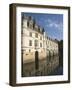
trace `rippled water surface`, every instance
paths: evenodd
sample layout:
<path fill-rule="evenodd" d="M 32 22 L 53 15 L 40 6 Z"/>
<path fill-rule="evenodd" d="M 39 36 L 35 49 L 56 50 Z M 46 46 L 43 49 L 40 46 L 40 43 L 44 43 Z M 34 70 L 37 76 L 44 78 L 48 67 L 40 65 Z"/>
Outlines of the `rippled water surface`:
<path fill-rule="evenodd" d="M 59 65 L 59 56 L 57 55 L 55 56 L 47 57 L 47 58 L 43 60 L 39 60 L 38 69 L 35 68 L 36 63 L 34 62 L 33 62 L 22 64 L 22 77 L 26 77 L 37 76 L 43 76 L 56 75 L 63 75 L 63 70 L 62 66 Z"/>

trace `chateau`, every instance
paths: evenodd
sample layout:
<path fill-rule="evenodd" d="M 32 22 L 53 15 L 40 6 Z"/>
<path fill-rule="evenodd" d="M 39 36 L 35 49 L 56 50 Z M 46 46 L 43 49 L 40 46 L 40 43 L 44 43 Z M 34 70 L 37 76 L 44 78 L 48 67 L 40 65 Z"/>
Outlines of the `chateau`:
<path fill-rule="evenodd" d="M 22 16 L 22 24 L 21 29 L 22 27 L 21 32 L 21 47 L 22 51 L 21 49 L 22 53 L 23 63 L 26 63 L 31 62 L 35 60 L 35 52 L 38 51 L 39 60 L 42 60 L 49 56 L 57 55 L 58 53 L 58 44 L 57 40 L 53 40 L 52 38 L 48 37 L 48 36 L 45 31 L 44 28 L 43 28 L 38 25 L 37 24 L 35 20 L 30 16 L 29 17 L 27 16 Z"/>

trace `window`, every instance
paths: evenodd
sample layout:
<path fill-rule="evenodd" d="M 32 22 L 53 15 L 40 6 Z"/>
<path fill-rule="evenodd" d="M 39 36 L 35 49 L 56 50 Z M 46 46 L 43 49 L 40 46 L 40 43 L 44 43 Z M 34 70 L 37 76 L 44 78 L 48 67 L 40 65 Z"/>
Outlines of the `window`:
<path fill-rule="evenodd" d="M 31 52 L 30 48 L 29 51 L 30 52 Z"/>
<path fill-rule="evenodd" d="M 29 46 L 32 46 L 32 40 L 29 40 Z"/>
<path fill-rule="evenodd" d="M 35 47 L 38 46 L 38 40 L 35 40 Z"/>
<path fill-rule="evenodd" d="M 49 41 L 46 43 L 49 44 Z"/>
<path fill-rule="evenodd" d="M 33 29 L 33 25 L 31 24 L 29 24 L 29 28 L 32 29 Z"/>
<path fill-rule="evenodd" d="M 49 48 L 49 45 L 47 45 L 47 48 Z"/>
<path fill-rule="evenodd" d="M 35 33 L 35 37 L 38 38 L 38 33 Z"/>
<path fill-rule="evenodd" d="M 42 47 L 42 43 L 40 43 L 40 47 Z"/>
<path fill-rule="evenodd" d="M 32 37 L 32 32 L 31 33 L 30 31 L 29 36 Z"/>
<path fill-rule="evenodd" d="M 35 23 L 35 30 L 38 31 L 38 27 Z"/>
<path fill-rule="evenodd" d="M 29 21 L 27 21 L 27 27 L 29 27 Z"/>
<path fill-rule="evenodd" d="M 47 42 L 46 40 L 46 44 L 47 46 Z"/>
<path fill-rule="evenodd" d="M 33 20 L 30 19 L 29 22 L 29 28 L 32 29 L 33 29 Z"/>
<path fill-rule="evenodd" d="M 40 35 L 40 40 L 42 40 L 42 37 Z"/>

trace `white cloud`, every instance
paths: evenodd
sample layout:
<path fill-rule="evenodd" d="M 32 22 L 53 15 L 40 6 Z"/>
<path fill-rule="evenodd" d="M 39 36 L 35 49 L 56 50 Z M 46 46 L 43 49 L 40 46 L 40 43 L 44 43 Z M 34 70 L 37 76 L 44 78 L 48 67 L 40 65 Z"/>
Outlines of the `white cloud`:
<path fill-rule="evenodd" d="M 55 28 L 62 31 L 63 27 L 63 26 L 62 22 L 59 22 L 59 23 L 50 19 L 46 20 L 45 19 L 46 24 L 46 28 L 47 27 Z"/>

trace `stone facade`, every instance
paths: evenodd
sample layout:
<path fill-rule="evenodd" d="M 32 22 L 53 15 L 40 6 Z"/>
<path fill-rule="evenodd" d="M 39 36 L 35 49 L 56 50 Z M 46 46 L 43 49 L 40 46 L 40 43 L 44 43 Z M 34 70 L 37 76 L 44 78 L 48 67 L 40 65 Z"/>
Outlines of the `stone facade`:
<path fill-rule="evenodd" d="M 47 36 L 45 31 L 43 27 L 42 29 L 39 25 L 38 26 L 34 19 L 32 19 L 32 18 L 27 16 L 23 16 L 22 19 L 22 24 L 21 39 L 21 48 L 23 61 L 24 63 L 31 62 L 35 60 L 35 51 L 38 51 L 39 55 L 39 60 L 43 60 L 44 59 L 48 56 L 52 56 L 58 54 L 58 44 L 57 40 L 54 40 Z"/>

